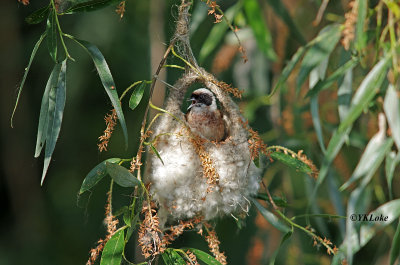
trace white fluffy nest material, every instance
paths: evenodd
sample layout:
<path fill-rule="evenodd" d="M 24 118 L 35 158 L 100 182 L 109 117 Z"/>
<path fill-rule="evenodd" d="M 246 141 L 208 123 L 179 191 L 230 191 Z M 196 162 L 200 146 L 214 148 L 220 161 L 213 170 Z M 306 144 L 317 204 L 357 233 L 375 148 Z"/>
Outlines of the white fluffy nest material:
<path fill-rule="evenodd" d="M 207 184 L 207 178 L 203 176 L 203 170 L 200 158 L 196 151 L 189 134 L 182 134 L 185 130 L 183 125 L 168 114 L 163 114 L 153 128 L 153 137 L 162 134 L 169 133 L 158 138 L 156 147 L 164 163 L 153 153 L 149 152 L 147 176 L 147 182 L 151 182 L 150 190 L 154 200 L 158 203 L 159 209 L 158 213 L 161 225 L 167 221 L 173 222 L 179 220 L 202 216 L 206 221 L 224 215 L 247 213 L 250 206 L 249 197 L 257 193 L 259 188 L 260 172 L 251 159 L 247 138 L 249 133 L 238 120 L 242 118 L 237 106 L 225 92 L 211 81 L 216 79 L 204 70 L 201 77 L 195 73 L 188 73 L 178 80 L 170 92 L 163 108 L 181 120 L 185 121 L 184 113 L 180 112 L 186 89 L 195 82 L 201 82 L 214 93 L 222 105 L 222 110 L 228 129 L 228 140 L 217 144 L 208 141 L 202 146 L 211 158 L 212 164 L 219 176 L 218 184 Z"/>

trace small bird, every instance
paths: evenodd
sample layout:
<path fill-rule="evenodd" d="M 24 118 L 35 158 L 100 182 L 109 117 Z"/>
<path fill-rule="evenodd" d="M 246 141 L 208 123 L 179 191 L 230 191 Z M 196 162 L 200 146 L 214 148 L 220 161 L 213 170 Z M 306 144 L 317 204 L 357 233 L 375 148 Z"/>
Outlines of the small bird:
<path fill-rule="evenodd" d="M 186 119 L 192 131 L 193 132 L 198 134 L 211 141 L 221 141 L 225 136 L 225 124 L 221 112 L 217 108 L 216 99 L 212 92 L 205 88 L 200 88 L 193 92 L 190 98 L 191 104 L 188 108 L 188 112 L 186 114 Z"/>

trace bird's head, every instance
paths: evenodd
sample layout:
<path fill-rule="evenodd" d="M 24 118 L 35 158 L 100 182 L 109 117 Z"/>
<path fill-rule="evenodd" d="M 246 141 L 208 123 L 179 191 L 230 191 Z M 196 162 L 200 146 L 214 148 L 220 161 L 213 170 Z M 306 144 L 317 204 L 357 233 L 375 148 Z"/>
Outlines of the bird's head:
<path fill-rule="evenodd" d="M 191 105 L 188 108 L 188 110 L 201 112 L 199 111 L 215 111 L 217 108 L 216 100 L 215 97 L 211 91 L 205 88 L 201 88 L 194 91 L 188 101 L 191 101 Z"/>

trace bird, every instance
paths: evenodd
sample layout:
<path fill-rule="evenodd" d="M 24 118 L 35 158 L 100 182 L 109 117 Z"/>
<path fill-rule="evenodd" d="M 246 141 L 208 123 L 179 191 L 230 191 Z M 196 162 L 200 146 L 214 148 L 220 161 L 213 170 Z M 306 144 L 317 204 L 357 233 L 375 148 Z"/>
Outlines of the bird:
<path fill-rule="evenodd" d="M 187 100 L 192 102 L 191 103 L 187 110 L 187 112 L 185 116 L 191 130 L 193 132 L 202 136 L 208 140 L 218 142 L 223 140 L 226 133 L 224 120 L 220 110 L 218 110 L 215 97 L 213 93 L 209 90 L 205 88 L 199 88 L 192 93 L 190 99 Z"/>

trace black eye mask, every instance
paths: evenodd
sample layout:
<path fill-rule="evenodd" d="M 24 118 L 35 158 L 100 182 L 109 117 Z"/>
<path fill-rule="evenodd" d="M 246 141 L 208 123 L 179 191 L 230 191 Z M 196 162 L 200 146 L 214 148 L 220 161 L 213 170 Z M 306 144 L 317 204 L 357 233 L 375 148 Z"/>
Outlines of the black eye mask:
<path fill-rule="evenodd" d="M 199 103 L 202 103 L 208 106 L 210 106 L 212 103 L 212 97 L 210 95 L 206 94 L 193 94 L 192 93 L 191 98 L 195 100 Z"/>

